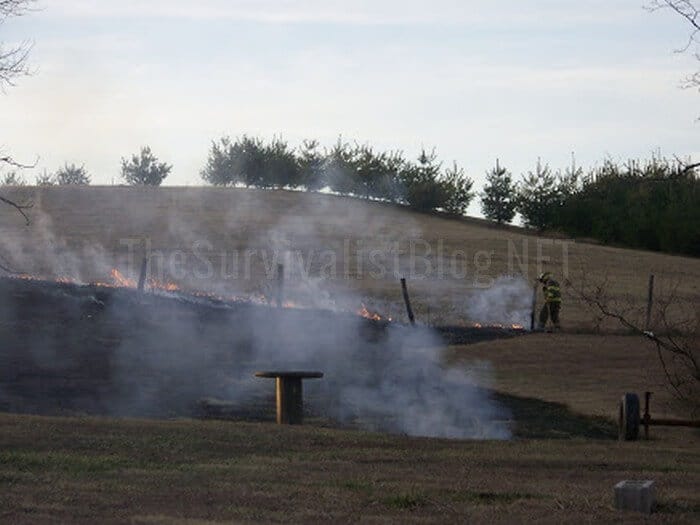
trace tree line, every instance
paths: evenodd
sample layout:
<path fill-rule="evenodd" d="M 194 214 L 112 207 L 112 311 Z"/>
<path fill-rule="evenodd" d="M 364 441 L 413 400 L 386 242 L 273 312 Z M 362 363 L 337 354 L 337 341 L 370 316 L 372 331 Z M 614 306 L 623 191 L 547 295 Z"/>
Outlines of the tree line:
<path fill-rule="evenodd" d="M 565 170 L 555 172 L 547 165 L 538 160 L 535 169 L 526 173 L 516 183 L 510 173 L 497 162 L 496 167 L 487 174 L 487 182 L 481 195 L 482 211 L 487 218 L 502 223 L 510 222 L 518 212 L 524 225 L 540 230 L 559 231 L 575 237 L 592 238 L 604 243 L 644 249 L 700 256 L 700 180 L 697 169 L 698 165 L 656 156 L 648 160 L 635 160 L 619 163 L 609 159 L 587 172 L 574 164 Z"/>
<path fill-rule="evenodd" d="M 268 142 L 245 135 L 233 141 L 228 137 L 212 142 L 207 161 L 200 175 L 203 180 L 217 186 L 242 186 L 260 188 L 318 190 L 326 188 L 338 194 L 403 204 L 420 211 L 438 210 L 457 215 L 464 214 L 474 196 L 472 190 L 473 182 L 456 163 L 446 168 L 438 161 L 435 151 L 423 150 L 415 160 L 407 159 L 401 151 L 381 152 L 366 144 L 350 144 L 340 139 L 330 148 L 322 148 L 317 140 L 305 140 L 299 149 L 291 148 L 287 142 L 277 137 Z"/>
<path fill-rule="evenodd" d="M 572 236 L 596 239 L 604 243 L 699 256 L 700 252 L 700 183 L 697 166 L 653 155 L 650 160 L 618 163 L 609 159 L 586 172 L 574 162 L 564 170 L 554 170 L 538 159 L 535 167 L 515 179 L 509 170 L 498 161 L 486 175 L 486 183 L 478 195 L 484 217 L 501 224 L 511 223 L 518 213 L 524 226 L 543 231 L 558 231 Z M 378 151 L 368 144 L 348 143 L 339 138 L 331 147 L 324 148 L 315 140 L 307 140 L 297 149 L 278 137 L 266 142 L 258 138 L 245 135 L 233 140 L 227 137 L 212 142 L 206 162 L 200 173 L 202 180 L 215 186 L 239 186 L 267 189 L 330 190 L 338 194 L 399 204 L 424 212 L 435 211 L 463 216 L 474 197 L 473 182 L 456 163 L 445 167 L 434 151 L 423 150 L 415 160 L 406 158 L 401 151 Z M 121 159 L 121 178 L 126 184 L 158 186 L 167 178 L 173 166 L 158 160 L 149 147 L 143 147 L 137 154 Z M 83 166 L 66 164 L 52 174 L 43 173 L 36 178 L 36 185 L 86 185 L 92 180 Z M 15 172 L 9 172 L 0 183 L 7 185 L 21 185 L 27 183 Z"/>
<path fill-rule="evenodd" d="M 141 148 L 138 154 L 134 154 L 130 158 L 121 158 L 121 179 L 128 185 L 160 186 L 172 169 L 172 165 L 159 161 L 148 146 Z M 49 173 L 45 170 L 35 178 L 35 186 L 73 186 L 90 185 L 91 177 L 83 165 L 79 166 L 73 163 L 66 163 L 53 173 Z M 0 180 L 0 185 L 7 186 L 22 186 L 27 185 L 26 179 L 19 174 L 17 170 L 6 172 Z"/>

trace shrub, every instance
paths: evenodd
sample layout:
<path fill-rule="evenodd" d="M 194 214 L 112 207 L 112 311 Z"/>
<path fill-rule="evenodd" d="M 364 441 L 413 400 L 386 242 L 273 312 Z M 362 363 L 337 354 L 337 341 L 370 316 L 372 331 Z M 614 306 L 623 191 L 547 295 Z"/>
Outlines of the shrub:
<path fill-rule="evenodd" d="M 423 149 L 416 163 L 408 163 L 404 168 L 400 176 L 404 191 L 404 197 L 408 205 L 420 211 L 428 211 L 443 207 L 447 199 L 446 188 L 439 181 L 441 165 L 436 159 L 435 151 L 428 153 Z"/>
<path fill-rule="evenodd" d="M 319 142 L 315 140 L 305 140 L 302 144 L 297 158 L 298 172 L 298 181 L 299 185 L 304 187 L 306 190 L 311 191 L 322 189 L 325 185 L 324 168 L 324 157 L 319 148 Z"/>
<path fill-rule="evenodd" d="M 159 186 L 170 173 L 172 166 L 158 160 L 151 151 L 150 147 L 142 147 L 138 155 L 132 155 L 131 159 L 126 159 L 122 158 L 121 176 L 129 185 L 140 185 Z"/>
<path fill-rule="evenodd" d="M 511 222 L 515 215 L 515 211 L 517 203 L 516 186 L 512 179 L 511 173 L 496 160 L 496 165 L 491 171 L 487 172 L 486 179 L 486 184 L 481 195 L 481 206 L 482 212 L 486 218 L 493 220 L 501 224 Z"/>
<path fill-rule="evenodd" d="M 62 185 L 89 185 L 91 181 L 91 177 L 87 173 L 83 165 L 79 167 L 74 164 L 66 164 L 61 168 L 59 168 L 54 176 L 53 181 L 55 184 Z"/>
<path fill-rule="evenodd" d="M 446 198 L 441 207 L 447 212 L 456 215 L 464 215 L 470 203 L 474 196 L 474 194 L 471 190 L 473 186 L 473 181 L 465 176 L 463 169 L 458 167 L 456 161 L 451 168 L 446 171 L 439 182 L 444 188 Z"/>
<path fill-rule="evenodd" d="M 527 175 L 522 177 L 522 181 L 517 193 L 517 210 L 523 218 L 524 223 L 528 226 L 543 230 L 554 225 L 561 199 L 560 189 L 555 176 L 548 165 L 544 164 L 538 159 L 536 167 L 534 172 L 530 171 Z"/>
<path fill-rule="evenodd" d="M 7 186 L 26 186 L 26 180 L 22 176 L 18 175 L 16 171 L 12 171 L 5 174 L 0 182 L 0 185 Z"/>
<path fill-rule="evenodd" d="M 212 141 L 210 151 L 207 159 L 207 163 L 200 173 L 201 178 L 214 185 L 221 186 L 230 185 L 234 183 L 234 178 L 232 162 L 232 145 L 229 137 L 223 137 L 218 142 Z"/>

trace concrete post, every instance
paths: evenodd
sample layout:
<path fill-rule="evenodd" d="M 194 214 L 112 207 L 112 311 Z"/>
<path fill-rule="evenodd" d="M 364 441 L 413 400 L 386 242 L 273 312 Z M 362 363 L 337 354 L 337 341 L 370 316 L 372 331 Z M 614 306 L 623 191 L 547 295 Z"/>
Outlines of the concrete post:
<path fill-rule="evenodd" d="M 626 480 L 618 483 L 614 486 L 615 505 L 616 509 L 626 511 L 635 511 L 647 514 L 651 514 L 655 505 L 655 482 L 652 480 Z"/>

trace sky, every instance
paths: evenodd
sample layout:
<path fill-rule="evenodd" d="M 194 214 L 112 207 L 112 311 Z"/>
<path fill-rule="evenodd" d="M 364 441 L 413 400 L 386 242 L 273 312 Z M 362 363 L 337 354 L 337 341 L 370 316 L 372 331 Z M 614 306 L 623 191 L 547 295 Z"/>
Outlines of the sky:
<path fill-rule="evenodd" d="M 481 188 L 485 173 L 497 159 L 517 176 L 535 167 L 538 157 L 556 169 L 568 166 L 573 153 L 578 164 L 589 168 L 608 158 L 619 160 L 661 154 L 700 157 L 700 93 L 678 88 L 682 80 L 699 66 L 693 55 L 673 52 L 685 45 L 690 30 L 686 22 L 669 12 L 648 13 L 643 7 L 644 0 L 431 0 L 358 0 L 351 2 L 336 0 L 38 0 L 39 11 L 0 24 L 0 41 L 7 45 L 31 39 L 31 76 L 22 78 L 0 95 L 0 147 L 19 161 L 32 162 L 38 157 L 37 167 L 23 174 L 30 181 L 44 169 L 51 173 L 65 163 L 84 164 L 96 184 L 119 183 L 120 160 L 148 144 L 159 158 L 174 165 L 166 185 L 198 185 L 211 141 L 226 135 L 282 136 L 295 146 L 308 137 L 330 146 L 338 136 L 416 157 L 422 147 L 433 149 L 446 164 L 456 161 Z"/>

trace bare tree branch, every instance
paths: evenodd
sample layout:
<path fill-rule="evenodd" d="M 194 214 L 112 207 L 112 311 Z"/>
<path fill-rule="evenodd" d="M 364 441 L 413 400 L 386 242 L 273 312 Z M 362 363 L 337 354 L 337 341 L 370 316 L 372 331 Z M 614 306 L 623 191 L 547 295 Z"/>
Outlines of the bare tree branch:
<path fill-rule="evenodd" d="M 10 156 L 5 156 L 0 158 L 0 163 L 4 163 L 17 168 L 24 169 L 28 169 L 35 168 L 38 162 L 38 157 L 33 164 L 23 164 L 16 161 Z"/>
<path fill-rule="evenodd" d="M 13 86 L 15 77 L 31 74 L 27 64 L 29 54 L 33 45 L 28 40 L 14 47 L 5 50 L 0 42 L 0 89 L 4 89 L 7 86 Z M 0 0 L 0 25 L 8 18 L 21 16 L 34 10 L 33 7 L 35 0 Z"/>
<path fill-rule="evenodd" d="M 5 48 L 0 41 L 0 91 L 4 91 L 5 86 L 14 86 L 14 79 L 20 76 L 31 74 L 27 65 L 32 42 L 25 41 L 14 47 Z M 0 27 L 8 18 L 21 16 L 33 10 L 36 0 L 0 0 Z M 34 207 L 32 202 L 22 204 L 0 195 L 0 203 L 8 205 L 15 209 L 25 220 L 27 225 L 31 223 L 26 211 Z M 31 168 L 37 165 L 38 159 L 31 165 L 26 165 L 16 161 L 10 156 L 0 156 L 0 164 L 5 164 L 17 168 Z M 16 273 L 2 256 L 0 256 L 0 270 L 10 273 Z"/>
<path fill-rule="evenodd" d="M 695 0 L 652 0 L 646 7 L 650 12 L 667 9 L 672 11 L 688 22 L 691 32 L 685 46 L 675 51 L 681 53 L 685 53 L 695 44 L 700 44 L 700 8 Z M 688 76 L 682 83 L 680 87 L 687 88 L 700 88 L 700 71 Z M 695 52 L 695 57 L 700 62 L 700 53 Z"/>
<path fill-rule="evenodd" d="M 24 42 L 18 46 L 5 51 L 0 46 L 0 87 L 4 87 L 3 84 L 9 86 L 15 86 L 14 77 L 30 75 L 30 71 L 27 66 L 27 60 L 33 44 L 29 42 Z"/>
<path fill-rule="evenodd" d="M 677 156 L 674 157 L 680 168 L 679 174 L 684 175 L 695 171 L 700 166 L 700 162 L 692 163 L 687 163 Z M 700 73 L 698 73 L 699 79 L 700 81 Z"/>
<path fill-rule="evenodd" d="M 646 7 L 651 11 L 656 11 L 662 9 L 670 9 L 684 18 L 689 22 L 696 32 L 700 31 L 700 8 L 696 7 L 693 1 L 689 0 L 654 0 Z"/>
<path fill-rule="evenodd" d="M 29 217 L 26 213 L 25 210 L 31 209 L 33 207 L 33 203 L 19 204 L 11 200 L 4 197 L 0 196 L 0 202 L 7 204 L 14 208 L 23 216 L 28 226 L 31 222 Z"/>
<path fill-rule="evenodd" d="M 567 280 L 566 284 L 575 296 L 608 318 L 614 319 L 633 333 L 642 336 L 653 343 L 666 381 L 666 386 L 676 399 L 680 400 L 693 412 L 700 411 L 700 318 L 698 312 L 684 316 L 685 320 L 671 320 L 676 318 L 669 309 L 673 305 L 678 306 L 677 287 L 671 290 L 667 297 L 657 299 L 657 310 L 658 318 L 662 325 L 662 333 L 658 334 L 650 330 L 643 329 L 616 308 L 611 306 L 611 298 L 606 295 L 604 286 L 586 286 L 584 274 L 581 285 L 576 286 Z"/>
<path fill-rule="evenodd" d="M 3 18 L 7 18 L 13 16 L 21 16 L 26 13 L 30 12 L 34 10 L 32 6 L 35 2 L 35 0 L 0 0 L 0 16 Z"/>
<path fill-rule="evenodd" d="M 7 272 L 5 273 L 14 274 L 19 274 L 16 270 L 12 269 L 10 264 L 5 257 L 0 254 L 0 270 Z"/>

